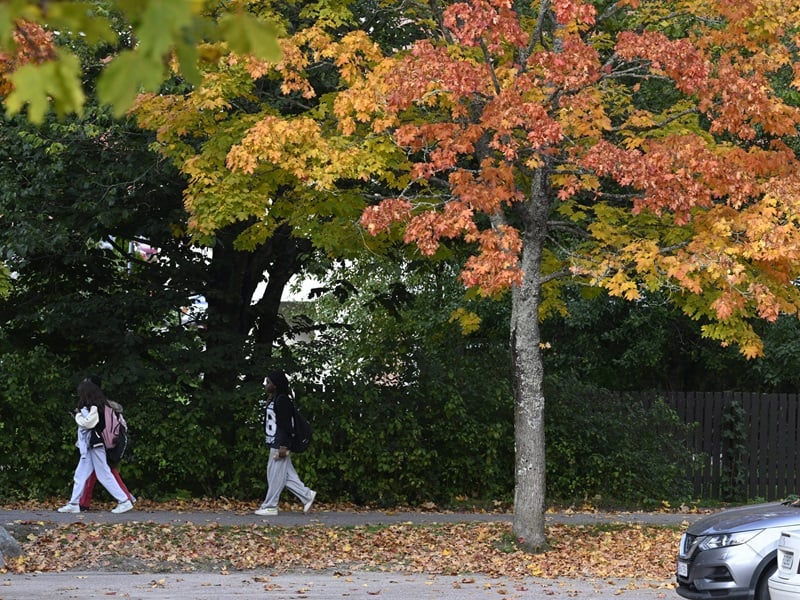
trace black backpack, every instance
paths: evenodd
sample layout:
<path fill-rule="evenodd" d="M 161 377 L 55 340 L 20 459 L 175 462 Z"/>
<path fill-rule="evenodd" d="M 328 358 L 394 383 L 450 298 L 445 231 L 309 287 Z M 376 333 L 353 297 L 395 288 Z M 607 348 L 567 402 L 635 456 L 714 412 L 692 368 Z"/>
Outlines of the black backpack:
<path fill-rule="evenodd" d="M 294 453 L 301 453 L 305 451 L 310 444 L 312 436 L 312 427 L 308 421 L 293 402 L 292 405 L 293 410 L 292 419 L 292 437 L 289 450 Z"/>

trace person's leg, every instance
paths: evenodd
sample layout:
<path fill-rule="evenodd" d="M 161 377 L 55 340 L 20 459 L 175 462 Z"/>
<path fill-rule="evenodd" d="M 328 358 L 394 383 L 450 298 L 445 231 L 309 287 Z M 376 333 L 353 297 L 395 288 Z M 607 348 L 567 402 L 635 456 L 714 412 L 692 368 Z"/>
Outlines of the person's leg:
<path fill-rule="evenodd" d="M 94 470 L 93 464 L 91 458 L 88 453 L 81 456 L 74 474 L 73 484 L 73 488 L 69 503 L 69 504 L 78 505 L 84 490 L 86 482 Z"/>
<path fill-rule="evenodd" d="M 265 498 L 260 508 L 277 508 L 280 496 L 286 484 L 287 474 L 287 470 L 290 463 L 288 457 L 281 459 L 277 459 L 278 453 L 278 449 L 271 448 L 267 466 L 267 476 L 268 490 Z"/>
<path fill-rule="evenodd" d="M 110 466 L 110 470 L 113 476 L 123 491 L 131 502 L 135 502 L 134 496 L 130 493 L 123 480 L 117 468 Z"/>
<path fill-rule="evenodd" d="M 309 505 L 313 502 L 316 493 L 304 484 L 300 479 L 291 461 L 291 456 L 287 456 L 284 460 L 288 463 L 286 467 L 286 472 L 285 487 L 298 497 L 304 506 Z"/>
<path fill-rule="evenodd" d="M 105 448 L 100 447 L 96 448 L 91 448 L 88 452 L 96 474 L 97 479 L 110 494 L 116 499 L 118 503 L 123 503 L 129 501 L 128 496 L 122 489 L 117 481 L 112 474 L 106 459 Z"/>
<path fill-rule="evenodd" d="M 79 501 L 80 507 L 88 510 L 90 506 L 93 493 L 93 491 L 97 478 L 95 473 L 93 469 L 92 472 L 86 480 L 83 493 Z"/>

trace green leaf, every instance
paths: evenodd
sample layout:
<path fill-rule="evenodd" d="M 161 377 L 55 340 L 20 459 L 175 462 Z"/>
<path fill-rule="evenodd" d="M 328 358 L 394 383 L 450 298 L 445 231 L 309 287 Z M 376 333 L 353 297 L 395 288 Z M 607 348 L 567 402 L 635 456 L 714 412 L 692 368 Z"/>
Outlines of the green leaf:
<path fill-rule="evenodd" d="M 10 270 L 6 264 L 0 262 L 0 298 L 7 298 L 9 295 L 13 287 L 13 279 Z"/>
<path fill-rule="evenodd" d="M 103 103 L 111 105 L 115 117 L 121 117 L 132 104 L 137 95 L 143 90 L 157 91 L 164 77 L 164 66 L 161 61 L 134 51 L 127 51 L 118 55 L 105 69 L 98 81 L 97 92 L 99 100 Z"/>
<path fill-rule="evenodd" d="M 278 29 L 274 24 L 261 21 L 250 15 L 239 13 L 226 15 L 220 22 L 220 28 L 223 38 L 234 52 L 244 55 L 252 54 L 264 60 L 276 62 L 281 59 L 282 54 L 277 41 Z"/>
<path fill-rule="evenodd" d="M 32 3 L 26 0 L 9 0 L 0 2 L 0 47 L 4 50 L 14 46 L 14 41 L 12 35 L 15 29 L 15 23 L 21 19 L 37 22 L 41 22 L 41 11 L 38 3 Z"/>
<path fill-rule="evenodd" d="M 14 18 L 8 6 L 4 3 L 0 5 L 0 44 L 4 48 L 8 47 L 12 42 L 12 34 L 14 26 Z"/>
<path fill-rule="evenodd" d="M 180 64 L 180 68 L 183 75 L 188 82 L 194 85 L 199 85 L 202 80 L 202 76 L 197 66 L 199 53 L 196 46 L 183 43 L 178 43 L 175 48 L 175 52 L 178 58 Z"/>
<path fill-rule="evenodd" d="M 35 124 L 41 124 L 52 100 L 57 115 L 62 116 L 68 113 L 82 114 L 85 96 L 81 86 L 81 70 L 78 58 L 60 49 L 58 60 L 37 64 L 28 64 L 18 69 L 10 78 L 15 88 L 6 99 L 6 111 L 9 116 L 19 113 L 27 103 L 28 107 L 28 119 Z"/>
<path fill-rule="evenodd" d="M 142 16 L 142 20 L 136 30 L 136 35 L 139 42 L 138 51 L 148 57 L 161 59 L 167 54 L 179 39 L 182 29 L 191 25 L 193 19 L 189 2 L 172 0 L 168 2 L 158 1 L 151 1 Z"/>

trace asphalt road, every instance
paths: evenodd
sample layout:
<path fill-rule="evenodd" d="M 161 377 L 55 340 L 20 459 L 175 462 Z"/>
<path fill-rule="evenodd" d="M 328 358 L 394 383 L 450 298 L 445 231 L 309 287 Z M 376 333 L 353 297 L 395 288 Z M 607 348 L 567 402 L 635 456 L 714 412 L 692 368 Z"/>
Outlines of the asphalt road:
<path fill-rule="evenodd" d="M 298 571 L 278 574 L 264 571 L 242 571 L 226 573 L 138 573 L 69 571 L 60 573 L 0 574 L 0 600 L 57 599 L 104 599 L 118 597 L 130 600 L 208 600 L 248 598 L 274 600 L 305 599 L 447 600 L 561 598 L 604 600 L 627 598 L 632 600 L 677 599 L 677 595 L 666 581 L 526 578 L 522 579 L 494 578 L 478 575 L 445 576 L 416 573 Z M 513 515 L 501 514 L 402 512 L 313 512 L 306 516 L 299 511 L 286 511 L 275 517 L 262 518 L 250 513 L 135 511 L 116 516 L 105 510 L 76 514 L 62 514 L 55 511 L 26 511 L 0 510 L 0 526 L 7 526 L 19 521 L 86 522 L 142 521 L 230 525 L 258 523 L 267 519 L 274 525 L 295 526 L 314 522 L 332 526 L 479 521 L 510 521 Z M 685 526 L 702 515 L 689 514 L 632 512 L 628 513 L 553 513 L 546 516 L 547 523 L 633 523 Z"/>
<path fill-rule="evenodd" d="M 92 599 L 124 598 L 128 600 L 215 600 L 219 599 L 318 600 L 324 599 L 423 600 L 431 599 L 454 600 L 492 599 L 497 600 L 552 598 L 558 599 L 633 600 L 677 599 L 677 594 L 669 588 L 641 588 L 642 583 L 625 580 L 605 581 L 583 579 L 551 580 L 528 578 L 523 580 L 495 579 L 482 576 L 450 576 L 415 574 L 358 572 L 349 573 L 299 572 L 276 575 L 247 571 L 224 575 L 215 573 L 171 574 L 144 574 L 77 572 L 21 575 L 0 575 L 0 596 L 3 600 Z"/>

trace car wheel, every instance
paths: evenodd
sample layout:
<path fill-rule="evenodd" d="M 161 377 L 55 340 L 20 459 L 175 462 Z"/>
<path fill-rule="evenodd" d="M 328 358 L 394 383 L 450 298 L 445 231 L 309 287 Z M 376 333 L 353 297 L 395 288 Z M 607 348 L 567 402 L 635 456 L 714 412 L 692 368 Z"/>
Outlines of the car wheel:
<path fill-rule="evenodd" d="M 758 582 L 755 593 L 754 600 L 770 600 L 770 595 L 768 585 L 769 578 L 777 572 L 777 562 L 771 564 L 766 568 Z"/>

